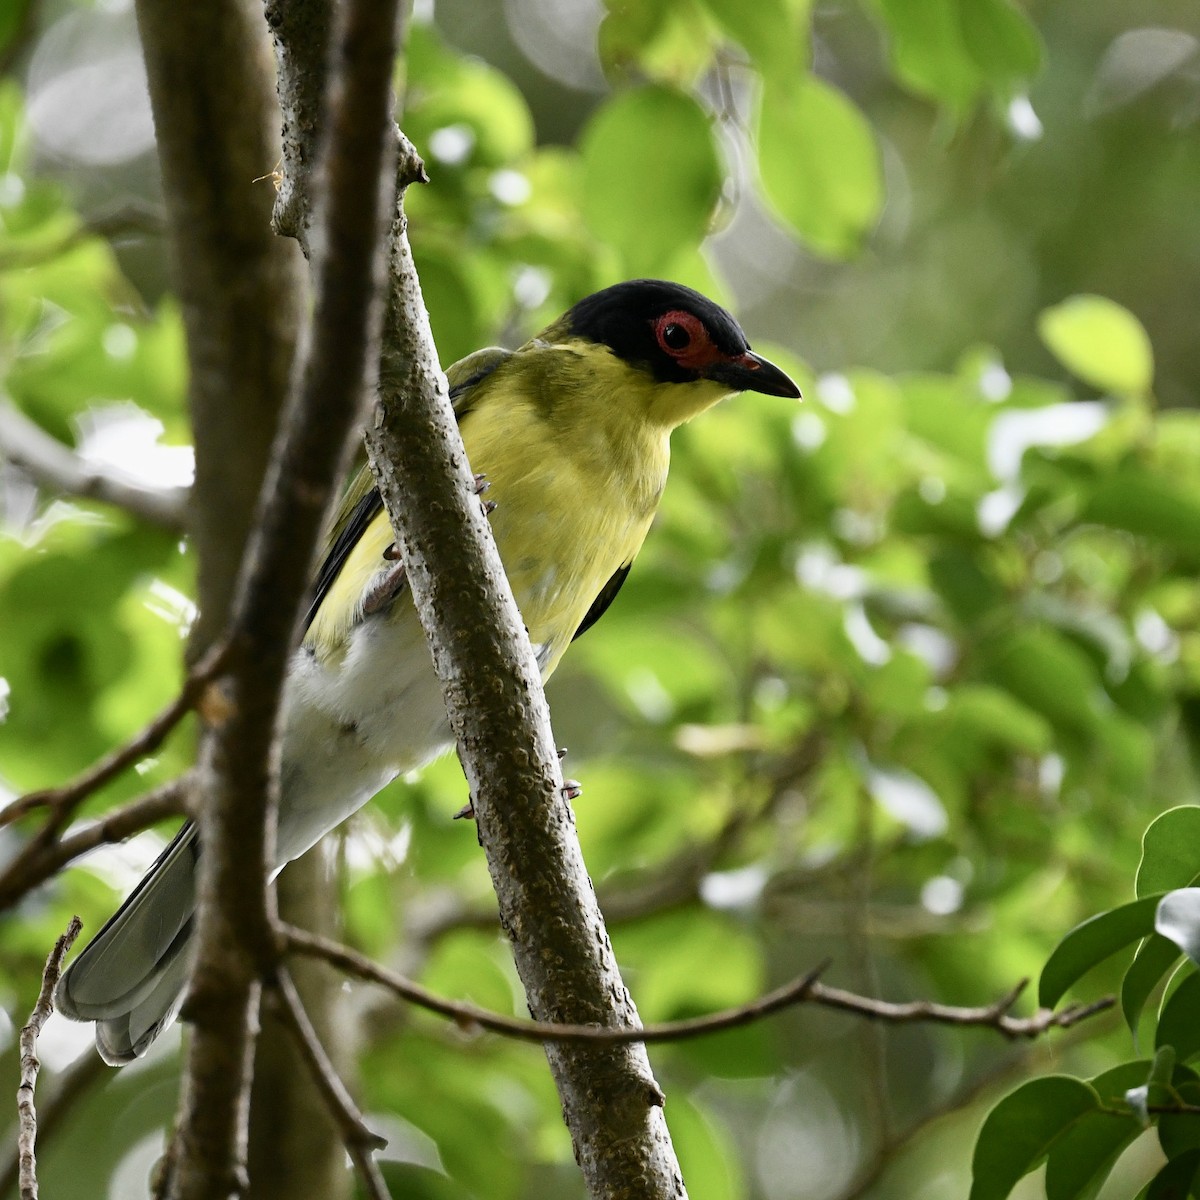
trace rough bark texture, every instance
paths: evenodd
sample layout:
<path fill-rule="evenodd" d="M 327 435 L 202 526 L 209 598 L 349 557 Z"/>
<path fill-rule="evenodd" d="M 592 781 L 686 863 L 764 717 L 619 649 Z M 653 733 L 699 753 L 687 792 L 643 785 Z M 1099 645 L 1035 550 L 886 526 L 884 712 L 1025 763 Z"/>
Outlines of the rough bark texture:
<path fill-rule="evenodd" d="M 328 67 L 331 14 L 330 0 L 266 0 L 265 16 L 273 37 L 278 71 L 278 97 L 282 118 L 283 171 L 273 213 L 274 228 L 282 236 L 296 239 L 307 256 L 309 252 L 309 234 L 312 218 L 312 178 L 321 123 L 325 81 Z"/>
<path fill-rule="evenodd" d="M 537 1019 L 606 1025 L 636 1024 L 637 1012 L 622 981 L 578 844 L 536 662 L 477 496 L 446 392 L 400 213 L 392 230 L 389 298 L 380 371 L 381 416 L 367 434 L 368 447 L 404 556 L 410 586 L 428 636 L 472 797 L 478 829 L 531 1011 Z M 680 1197 L 687 1195 L 663 1117 L 663 1100 L 642 1045 L 597 1048 L 561 1045 L 546 1048 L 575 1150 L 590 1195 L 608 1200 Z M 406 142 L 401 149 L 401 179 L 418 177 L 416 154 Z"/>
<path fill-rule="evenodd" d="M 636 1011 L 620 978 L 575 836 L 537 667 L 479 503 L 447 398 L 406 237 L 403 216 L 398 208 L 390 242 L 390 288 L 380 372 L 381 420 L 367 437 L 390 515 L 400 535 L 412 590 L 431 642 L 475 805 L 480 832 L 532 1011 L 539 1018 L 616 1025 L 636 1023 Z M 685 1193 L 643 1046 L 604 1048 L 554 1047 L 548 1054 L 589 1191 L 596 1197 L 676 1197 Z M 319 82 L 326 58 L 320 31 L 327 27 L 328 0 L 268 1 L 268 20 L 276 39 L 280 101 L 284 116 L 284 183 L 276 209 L 277 226 L 304 240 L 309 223 L 314 136 L 321 123 Z M 402 185 L 423 177 L 421 162 L 403 138 L 399 175 Z"/>

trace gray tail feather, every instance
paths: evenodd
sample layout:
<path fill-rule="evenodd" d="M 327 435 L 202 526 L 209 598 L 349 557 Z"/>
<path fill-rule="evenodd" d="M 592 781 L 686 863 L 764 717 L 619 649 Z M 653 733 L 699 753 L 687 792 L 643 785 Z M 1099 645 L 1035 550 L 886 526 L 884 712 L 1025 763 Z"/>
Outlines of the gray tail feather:
<path fill-rule="evenodd" d="M 95 1022 L 98 1051 L 107 1063 L 117 1065 L 143 1056 L 156 1036 L 176 1017 L 183 998 L 188 966 L 187 949 L 195 906 L 195 873 L 199 850 L 196 827 L 189 823 L 180 830 L 127 900 L 66 970 L 55 989 L 55 1006 L 70 1019 Z"/>

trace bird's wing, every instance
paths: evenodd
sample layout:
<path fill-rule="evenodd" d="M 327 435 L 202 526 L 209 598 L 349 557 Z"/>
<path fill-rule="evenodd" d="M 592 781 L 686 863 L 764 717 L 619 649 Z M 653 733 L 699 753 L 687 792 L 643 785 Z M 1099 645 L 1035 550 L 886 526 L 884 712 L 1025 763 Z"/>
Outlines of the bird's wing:
<path fill-rule="evenodd" d="M 302 632 L 306 632 L 357 542 L 383 508 L 382 500 L 368 466 L 364 464 L 353 478 L 339 505 L 327 539 L 325 555 L 315 580 L 310 604 L 303 623 Z M 452 365 L 446 372 L 451 402 L 457 419 L 461 421 L 479 394 L 477 386 L 514 352 L 498 347 L 490 347 L 475 352 Z"/>
<path fill-rule="evenodd" d="M 490 375 L 504 362 L 511 358 L 514 352 L 500 347 L 487 347 L 471 354 L 455 363 L 446 371 L 450 399 L 458 422 L 470 411 L 480 394 L 477 385 Z"/>
<path fill-rule="evenodd" d="M 572 641 L 578 638 L 600 619 L 607 610 L 622 587 L 632 567 L 632 560 L 618 568 L 609 579 L 591 605 L 573 636 Z"/>
<path fill-rule="evenodd" d="M 383 507 L 381 496 L 373 481 L 369 468 L 364 466 L 356 476 L 342 501 L 332 528 L 333 532 L 325 556 L 314 583 L 311 601 L 303 622 L 302 633 L 306 633 L 323 601 L 332 587 L 353 547 Z"/>

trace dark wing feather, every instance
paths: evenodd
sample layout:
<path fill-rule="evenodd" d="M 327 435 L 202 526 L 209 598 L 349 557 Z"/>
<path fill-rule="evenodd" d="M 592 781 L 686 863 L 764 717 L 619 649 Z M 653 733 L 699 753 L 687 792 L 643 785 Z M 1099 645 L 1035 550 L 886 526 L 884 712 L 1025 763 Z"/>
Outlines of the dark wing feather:
<path fill-rule="evenodd" d="M 356 543 L 383 507 L 381 496 L 377 488 L 373 487 L 362 496 L 340 523 L 315 580 L 311 601 L 303 622 L 302 632 L 307 632 L 319 608 L 332 586 Z"/>
<path fill-rule="evenodd" d="M 332 535 L 313 587 L 312 598 L 303 622 L 302 633 L 306 632 L 354 546 L 383 507 L 381 496 L 371 481 L 368 467 L 363 466 L 348 489 L 334 522 Z M 476 352 L 457 362 L 448 369 L 449 395 L 458 421 L 470 410 L 477 395 L 477 385 L 512 355 L 512 351 L 491 347 Z"/>
<path fill-rule="evenodd" d="M 578 638 L 600 619 L 607 610 L 622 587 L 631 569 L 632 561 L 618 568 L 604 586 L 591 605 L 573 636 L 572 641 Z"/>

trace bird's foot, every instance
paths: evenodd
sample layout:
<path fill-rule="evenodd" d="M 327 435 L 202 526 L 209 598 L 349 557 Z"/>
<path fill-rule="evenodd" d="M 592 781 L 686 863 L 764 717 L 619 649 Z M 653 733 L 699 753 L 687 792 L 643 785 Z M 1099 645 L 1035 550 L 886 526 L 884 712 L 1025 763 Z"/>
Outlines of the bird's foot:
<path fill-rule="evenodd" d="M 490 482 L 484 474 L 475 474 L 473 477 L 475 495 L 480 496 L 490 488 Z M 496 502 L 491 500 L 481 501 L 481 504 L 485 517 L 491 514 L 497 506 Z"/>
<path fill-rule="evenodd" d="M 364 597 L 362 606 L 363 616 L 370 616 L 387 608 L 403 593 L 407 586 L 406 569 L 394 542 L 383 552 L 383 559 L 394 564 L 372 584 Z"/>
<path fill-rule="evenodd" d="M 577 799 L 581 796 L 583 791 L 582 784 L 578 781 L 571 779 L 566 779 L 559 791 L 563 799 L 569 802 Z"/>
<path fill-rule="evenodd" d="M 465 819 L 469 820 L 474 819 L 475 814 L 473 802 L 469 802 L 453 815 L 453 820 Z"/>

